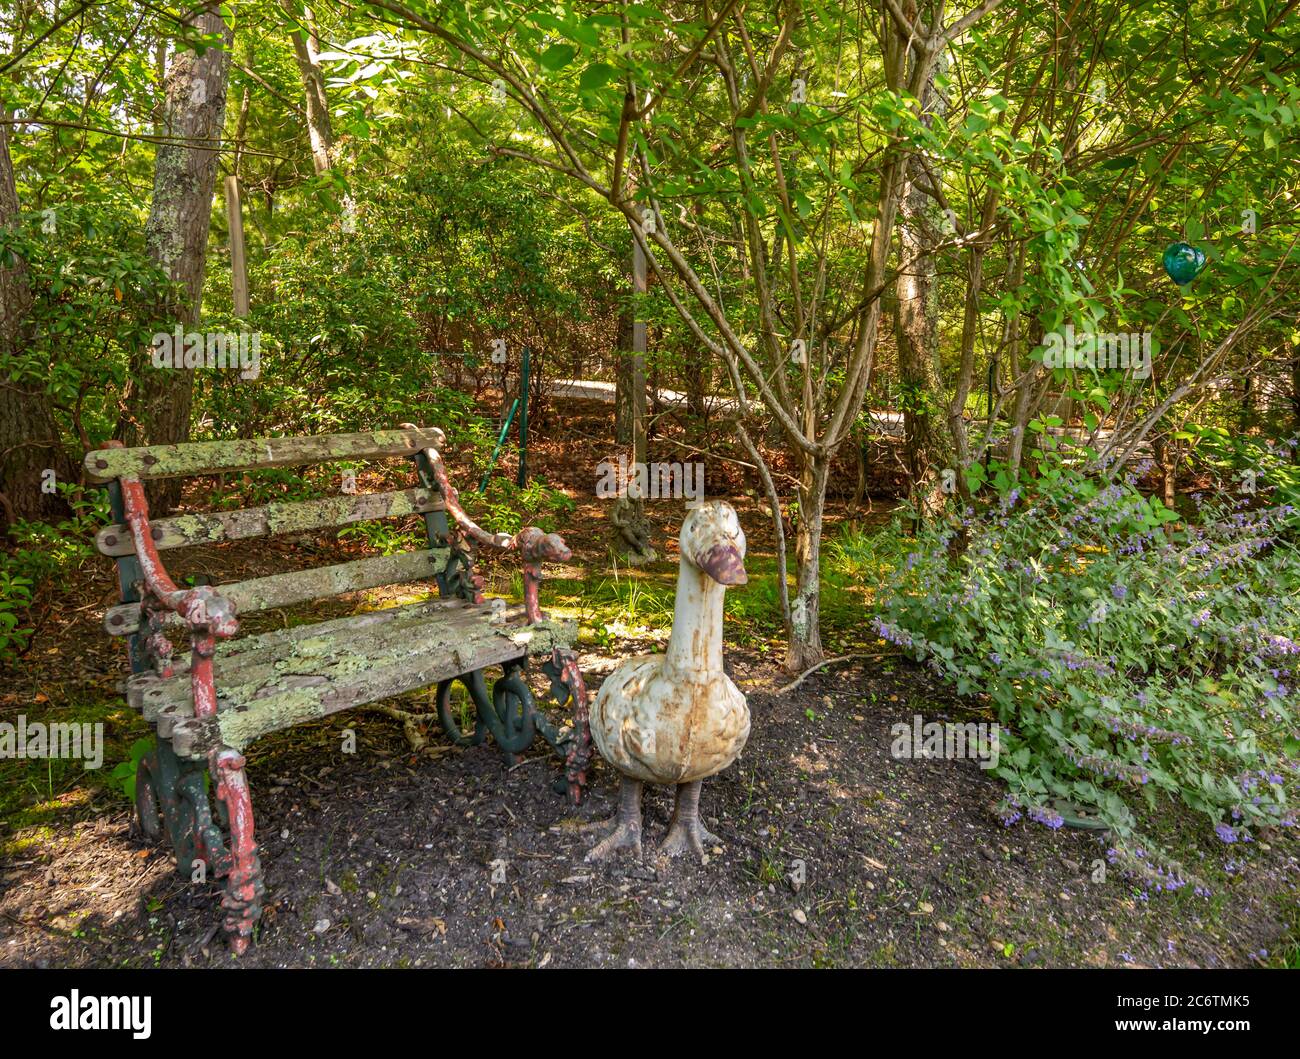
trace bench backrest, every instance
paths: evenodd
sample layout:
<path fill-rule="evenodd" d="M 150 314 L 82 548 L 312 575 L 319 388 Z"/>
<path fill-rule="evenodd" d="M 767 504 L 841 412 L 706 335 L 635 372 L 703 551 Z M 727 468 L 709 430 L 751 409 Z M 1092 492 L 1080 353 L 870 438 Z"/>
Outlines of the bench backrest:
<path fill-rule="evenodd" d="M 131 534 L 125 523 L 119 478 L 154 479 L 208 475 L 349 460 L 397 457 L 413 459 L 420 483 L 412 488 L 369 494 L 346 494 L 308 501 L 272 503 L 240 510 L 192 514 L 151 520 L 153 540 L 159 552 L 193 545 L 301 532 L 387 518 L 424 515 L 430 547 L 397 555 L 369 557 L 341 564 L 261 577 L 219 586 L 241 614 L 287 606 L 379 586 L 437 577 L 446 567 L 450 553 L 444 501 L 423 451 L 428 447 L 441 448 L 445 439 L 438 428 L 407 428 L 363 433 L 225 441 L 92 450 L 83 461 L 90 479 L 108 484 L 116 522 L 100 531 L 95 541 L 100 552 L 116 559 L 124 603 L 108 609 L 104 626 L 111 635 L 132 635 L 140 629 L 141 611 L 136 583 L 142 579 Z"/>

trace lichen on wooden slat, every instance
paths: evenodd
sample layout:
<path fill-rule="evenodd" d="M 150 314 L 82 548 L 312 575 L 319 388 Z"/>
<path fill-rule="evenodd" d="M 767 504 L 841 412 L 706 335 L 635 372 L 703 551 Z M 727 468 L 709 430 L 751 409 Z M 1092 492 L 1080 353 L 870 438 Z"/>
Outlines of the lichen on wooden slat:
<path fill-rule="evenodd" d="M 297 670 L 256 698 L 244 702 L 218 694 L 219 713 L 215 722 L 194 719 L 189 704 L 170 703 L 160 712 L 159 723 L 165 725 L 178 753 L 184 756 L 202 756 L 221 742 L 240 750 L 262 735 L 423 687 L 460 674 L 527 655 L 550 655 L 555 647 L 572 644 L 576 629 L 573 622 L 546 622 L 504 630 L 490 625 L 476 636 L 426 641 L 425 649 L 410 655 L 395 647 L 372 655 L 351 653 Z"/>
<path fill-rule="evenodd" d="M 571 646 L 577 629 L 573 623 L 543 623 L 535 626 L 493 624 L 490 608 L 480 606 L 446 615 L 434 615 L 412 624 L 392 624 L 375 629 L 366 627 L 290 643 L 251 656 L 244 665 L 216 673 L 218 709 L 246 709 L 258 699 L 276 694 L 285 677 L 321 676 L 331 680 L 362 667 L 383 668 L 404 657 L 420 658 L 443 649 L 462 672 L 472 667 L 478 644 L 508 639 L 510 658 L 523 653 L 548 655 L 555 646 Z M 141 710 L 146 721 L 153 722 L 166 707 L 180 703 L 188 709 L 192 696 L 188 674 L 178 673 L 169 679 L 140 678 L 132 689 L 132 705 Z"/>
<path fill-rule="evenodd" d="M 363 612 L 312 624 L 306 624 L 218 643 L 214 663 L 214 673 L 218 679 L 258 662 L 261 656 L 277 657 L 293 649 L 292 645 L 306 639 L 326 636 L 345 630 L 350 634 L 366 629 L 408 628 L 435 614 L 453 616 L 465 611 L 477 611 L 476 606 L 460 599 L 435 599 L 399 606 Z M 143 689 L 167 685 L 155 673 L 143 672 L 129 677 L 126 683 L 132 706 L 140 708 L 136 696 Z M 191 656 L 181 651 L 172 661 L 176 676 L 188 674 Z M 503 612 L 509 620 L 519 620 L 524 608 L 516 606 Z"/>
<path fill-rule="evenodd" d="M 92 480 L 102 482 L 121 477 L 151 479 L 221 473 L 324 462 L 335 460 L 409 456 L 427 447 L 441 448 L 446 440 L 439 428 L 417 428 L 306 437 L 289 437 L 200 442 L 129 448 L 91 450 L 84 459 L 85 469 Z"/>
<path fill-rule="evenodd" d="M 161 551 L 200 544 L 312 530 L 392 517 L 403 517 L 442 509 L 444 505 L 437 492 L 419 487 L 406 490 L 357 495 L 342 495 L 302 502 L 270 504 L 236 511 L 190 514 L 151 522 L 155 547 Z M 116 557 L 135 553 L 134 543 L 129 528 L 121 524 L 112 524 L 101 530 L 96 537 L 97 548 L 103 554 Z"/>
<path fill-rule="evenodd" d="M 449 549 L 425 549 L 396 555 L 371 557 L 337 565 L 275 575 L 219 586 L 217 591 L 233 603 L 238 614 L 246 614 L 381 586 L 433 578 L 445 567 L 449 554 Z M 111 635 L 130 635 L 140 627 L 140 603 L 130 603 L 109 608 L 103 624 Z M 166 619 L 168 625 L 181 626 L 185 622 L 173 612 Z"/>
<path fill-rule="evenodd" d="M 219 703 L 244 702 L 266 692 L 259 690 L 271 686 L 277 674 L 315 672 L 337 655 L 352 654 L 374 660 L 392 652 L 414 655 L 426 653 L 432 643 L 460 644 L 485 635 L 485 630 L 494 629 L 492 610 L 485 606 L 466 605 L 462 608 L 423 615 L 417 620 L 393 622 L 378 626 L 364 624 L 336 627 L 327 634 L 285 642 L 266 650 L 238 656 L 232 661 L 224 663 L 218 651 L 217 661 L 223 664 L 214 668 Z M 178 702 L 190 703 L 191 695 L 188 674 L 179 672 L 167 680 L 143 677 L 128 685 L 131 706 L 141 710 L 146 721 L 154 720 L 162 706 Z M 516 620 L 522 617 L 522 608 L 516 608 Z"/>

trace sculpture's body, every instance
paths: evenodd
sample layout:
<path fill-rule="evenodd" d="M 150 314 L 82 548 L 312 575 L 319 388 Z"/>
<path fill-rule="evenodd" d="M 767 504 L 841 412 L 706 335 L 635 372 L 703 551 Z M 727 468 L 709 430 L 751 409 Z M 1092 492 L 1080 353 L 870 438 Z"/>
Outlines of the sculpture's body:
<path fill-rule="evenodd" d="M 718 841 L 698 824 L 698 799 L 701 781 L 729 766 L 738 757 L 749 736 L 750 722 L 746 700 L 722 669 L 723 597 L 727 586 L 745 584 L 745 538 L 733 508 L 716 500 L 699 506 L 688 514 L 680 535 L 680 562 L 672 631 L 666 654 L 634 658 L 622 664 L 603 684 L 590 714 L 591 736 L 602 756 L 623 774 L 621 805 L 614 831 L 588 854 L 588 860 L 601 859 L 619 847 L 631 847 L 639 856 L 641 844 L 640 793 L 644 782 L 677 785 L 677 805 L 662 851 L 676 856 L 689 848 L 702 855 L 704 843 Z"/>

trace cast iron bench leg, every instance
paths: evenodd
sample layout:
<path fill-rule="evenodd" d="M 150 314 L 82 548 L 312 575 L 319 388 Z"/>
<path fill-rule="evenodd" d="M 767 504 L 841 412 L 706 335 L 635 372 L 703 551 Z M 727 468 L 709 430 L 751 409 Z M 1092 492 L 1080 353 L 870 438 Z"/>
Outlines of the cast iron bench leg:
<path fill-rule="evenodd" d="M 231 949 L 237 956 L 246 951 L 261 913 L 264 893 L 264 883 L 254 835 L 254 826 L 250 792 L 244 772 L 245 760 L 240 753 L 227 747 L 212 752 L 210 770 L 215 780 L 217 798 L 225 804 L 230 836 L 228 873 L 222 903 L 225 913 L 224 929 Z"/>
<path fill-rule="evenodd" d="M 566 756 L 565 773 L 570 803 L 575 807 L 581 804 L 588 781 L 587 776 L 592 754 L 589 724 L 589 701 L 584 681 L 577 663 L 577 655 L 572 649 L 556 648 L 551 659 L 543 668 L 551 677 L 554 696 L 561 706 L 571 701 L 573 705 L 573 736 Z M 568 693 L 561 699 L 560 688 Z"/>

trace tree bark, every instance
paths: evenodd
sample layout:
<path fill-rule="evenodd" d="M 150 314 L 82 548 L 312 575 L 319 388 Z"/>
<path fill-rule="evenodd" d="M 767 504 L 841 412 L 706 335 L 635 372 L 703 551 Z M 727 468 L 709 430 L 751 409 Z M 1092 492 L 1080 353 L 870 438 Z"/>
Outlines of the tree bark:
<path fill-rule="evenodd" d="M 633 419 L 631 402 L 632 382 L 632 362 L 633 310 L 628 303 L 620 309 L 618 319 L 617 347 L 615 357 L 615 417 L 614 430 L 615 442 L 622 447 L 630 446 L 632 442 L 632 423 Z"/>
<path fill-rule="evenodd" d="M 798 491 L 799 505 L 795 547 L 796 569 L 796 593 L 790 604 L 790 634 L 785 667 L 790 673 L 800 672 L 824 660 L 824 651 L 820 635 L 820 559 L 825 501 L 830 468 L 830 457 L 824 459 L 810 458 L 806 463 Z"/>
<path fill-rule="evenodd" d="M 647 465 L 648 453 L 645 357 L 647 346 L 647 326 L 634 310 L 631 326 L 631 351 L 628 357 L 628 401 L 633 469 Z M 652 562 L 657 557 L 651 542 L 650 526 L 645 514 L 645 497 L 630 489 L 627 494 L 617 500 L 611 513 L 611 519 L 618 530 L 621 542 L 626 545 L 628 562 L 635 564 Z M 637 294 L 645 294 L 648 288 L 647 259 L 639 243 L 634 240 L 632 255 L 633 286 Z"/>
<path fill-rule="evenodd" d="M 170 142 L 160 144 L 156 153 L 153 199 L 145 231 L 146 248 L 153 259 L 180 288 L 172 303 L 160 307 L 159 320 L 192 328 L 200 318 L 206 254 L 227 91 L 233 33 L 218 11 L 195 16 L 193 21 L 202 33 L 220 35 L 224 46 L 206 50 L 201 57 L 190 51 L 175 55 L 167 74 L 163 125 Z M 194 379 L 190 370 L 153 367 L 151 348 L 137 351 L 117 435 L 129 445 L 177 443 L 188 438 Z M 150 490 L 150 502 L 165 511 L 179 499 L 179 485 L 168 479 Z"/>
<path fill-rule="evenodd" d="M 315 173 L 320 176 L 331 168 L 334 140 L 323 75 L 319 62 L 319 42 L 311 10 L 293 0 L 281 0 L 282 8 L 295 24 L 290 33 L 296 59 L 304 89 L 308 132 Z"/>
<path fill-rule="evenodd" d="M 0 360 L 6 365 L 0 387 L 0 527 L 6 528 L 16 519 L 51 519 L 67 514 L 68 508 L 62 497 L 41 487 L 50 481 L 68 482 L 72 476 L 72 463 L 61 445 L 58 426 L 44 384 L 23 378 L 11 366 L 32 342 L 31 294 L 25 261 L 19 258 L 11 269 L 0 268 Z M 0 122 L 0 229 L 17 224 L 19 209 L 15 178 L 9 148 L 9 126 Z M 0 117 L 8 119 L 8 112 L 0 109 Z M 46 471 L 54 471 L 53 480 Z"/>
<path fill-rule="evenodd" d="M 898 226 L 900 237 L 901 268 L 895 285 L 897 300 L 895 323 L 901 389 L 904 395 L 905 444 L 912 502 L 922 519 L 935 519 L 946 505 L 942 471 L 946 469 L 960 475 L 953 437 L 941 412 L 943 397 L 938 340 L 937 260 L 933 252 L 939 230 L 940 206 L 921 188 L 926 175 L 917 155 L 908 160 L 906 182 L 900 197 Z M 946 99 L 935 91 L 932 71 L 920 101 L 925 123 L 946 110 Z"/>

